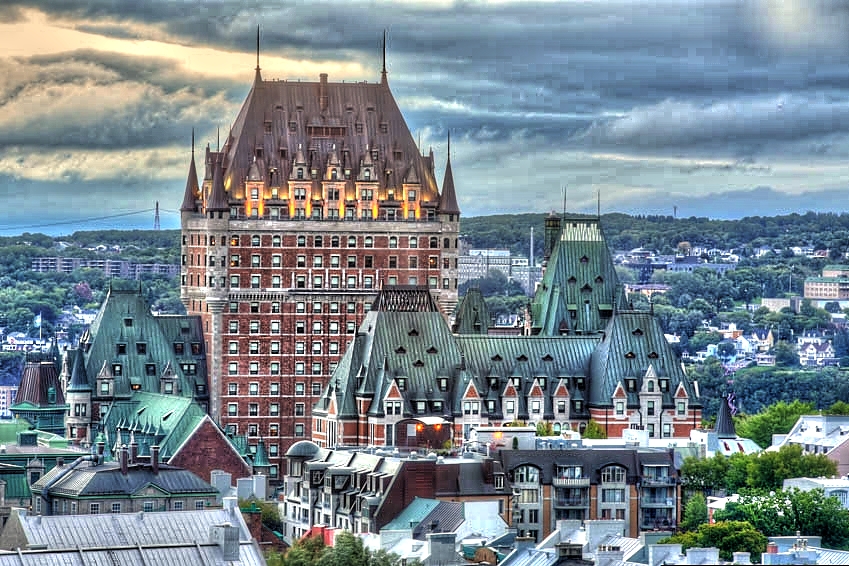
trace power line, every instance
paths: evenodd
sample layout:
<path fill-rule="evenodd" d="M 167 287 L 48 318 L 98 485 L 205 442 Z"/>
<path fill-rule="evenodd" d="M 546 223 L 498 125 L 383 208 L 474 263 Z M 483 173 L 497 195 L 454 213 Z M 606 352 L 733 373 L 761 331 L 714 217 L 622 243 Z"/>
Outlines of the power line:
<path fill-rule="evenodd" d="M 123 217 L 140 214 L 154 212 L 154 208 L 102 216 L 85 218 L 81 219 L 68 220 L 46 223 L 26 225 L 0 225 L 0 230 L 13 230 L 40 228 L 50 227 L 91 222 L 101 220 Z"/>

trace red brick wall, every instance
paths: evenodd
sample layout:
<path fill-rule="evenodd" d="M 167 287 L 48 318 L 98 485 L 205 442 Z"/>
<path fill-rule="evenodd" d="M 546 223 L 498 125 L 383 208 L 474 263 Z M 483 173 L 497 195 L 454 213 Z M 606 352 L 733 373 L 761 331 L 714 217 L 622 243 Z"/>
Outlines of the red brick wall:
<path fill-rule="evenodd" d="M 224 437 L 213 423 L 209 419 L 205 419 L 194 433 L 177 453 L 169 459 L 168 463 L 177 466 L 190 470 L 205 480 L 210 482 L 210 472 L 214 469 L 222 470 L 231 474 L 234 479 L 250 476 L 252 472 L 251 468 Z"/>

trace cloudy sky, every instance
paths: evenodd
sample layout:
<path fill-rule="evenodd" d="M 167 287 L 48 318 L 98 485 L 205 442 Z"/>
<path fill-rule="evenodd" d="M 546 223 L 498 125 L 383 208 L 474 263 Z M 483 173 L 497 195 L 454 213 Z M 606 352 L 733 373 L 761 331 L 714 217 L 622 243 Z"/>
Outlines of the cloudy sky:
<path fill-rule="evenodd" d="M 469 0 L 325 0 L 274 2 L 247 0 L 27 0 L 4 0 L 0 6 L 0 196 L 0 235 L 32 231 L 60 234 L 78 229 L 152 227 L 154 201 L 160 201 L 163 228 L 175 228 L 190 154 L 191 129 L 196 128 L 199 146 L 215 141 L 217 127 L 228 128 L 249 89 L 255 63 L 256 25 L 261 27 L 263 77 L 314 80 L 324 71 L 334 80 L 379 80 L 382 32 L 387 29 L 389 82 L 414 135 L 444 160 L 446 131 L 452 130 L 452 160 L 460 204 L 465 216 L 563 209 L 564 187 L 569 211 L 593 212 L 600 193 L 602 211 L 725 218 L 793 212 L 844 211 L 849 177 L 849 5 L 842 0 L 654 1 L 577 0 L 573 1 Z"/>

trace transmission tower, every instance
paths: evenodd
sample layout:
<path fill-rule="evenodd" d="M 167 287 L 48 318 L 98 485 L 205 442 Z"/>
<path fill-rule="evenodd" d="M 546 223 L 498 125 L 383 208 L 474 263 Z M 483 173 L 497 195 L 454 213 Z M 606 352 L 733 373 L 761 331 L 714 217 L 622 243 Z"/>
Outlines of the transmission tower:
<path fill-rule="evenodd" d="M 160 222 L 159 203 L 157 200 L 155 204 L 155 209 L 154 230 L 160 230 Z"/>

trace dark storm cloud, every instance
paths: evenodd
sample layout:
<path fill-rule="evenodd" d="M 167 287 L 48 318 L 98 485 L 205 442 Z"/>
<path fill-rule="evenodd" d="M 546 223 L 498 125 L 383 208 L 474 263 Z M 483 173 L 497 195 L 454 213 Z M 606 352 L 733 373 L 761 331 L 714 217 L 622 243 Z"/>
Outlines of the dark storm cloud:
<path fill-rule="evenodd" d="M 245 86 L 221 80 L 211 80 L 179 70 L 173 61 L 153 58 L 143 59 L 97 51 L 80 51 L 55 55 L 32 57 L 24 61 L 0 60 L 0 126 L 5 134 L 0 139 L 0 148 L 28 146 L 45 148 L 106 149 L 156 147 L 176 142 L 185 143 L 193 126 L 200 131 L 212 131 L 223 115 L 232 114 L 244 95 Z"/>

